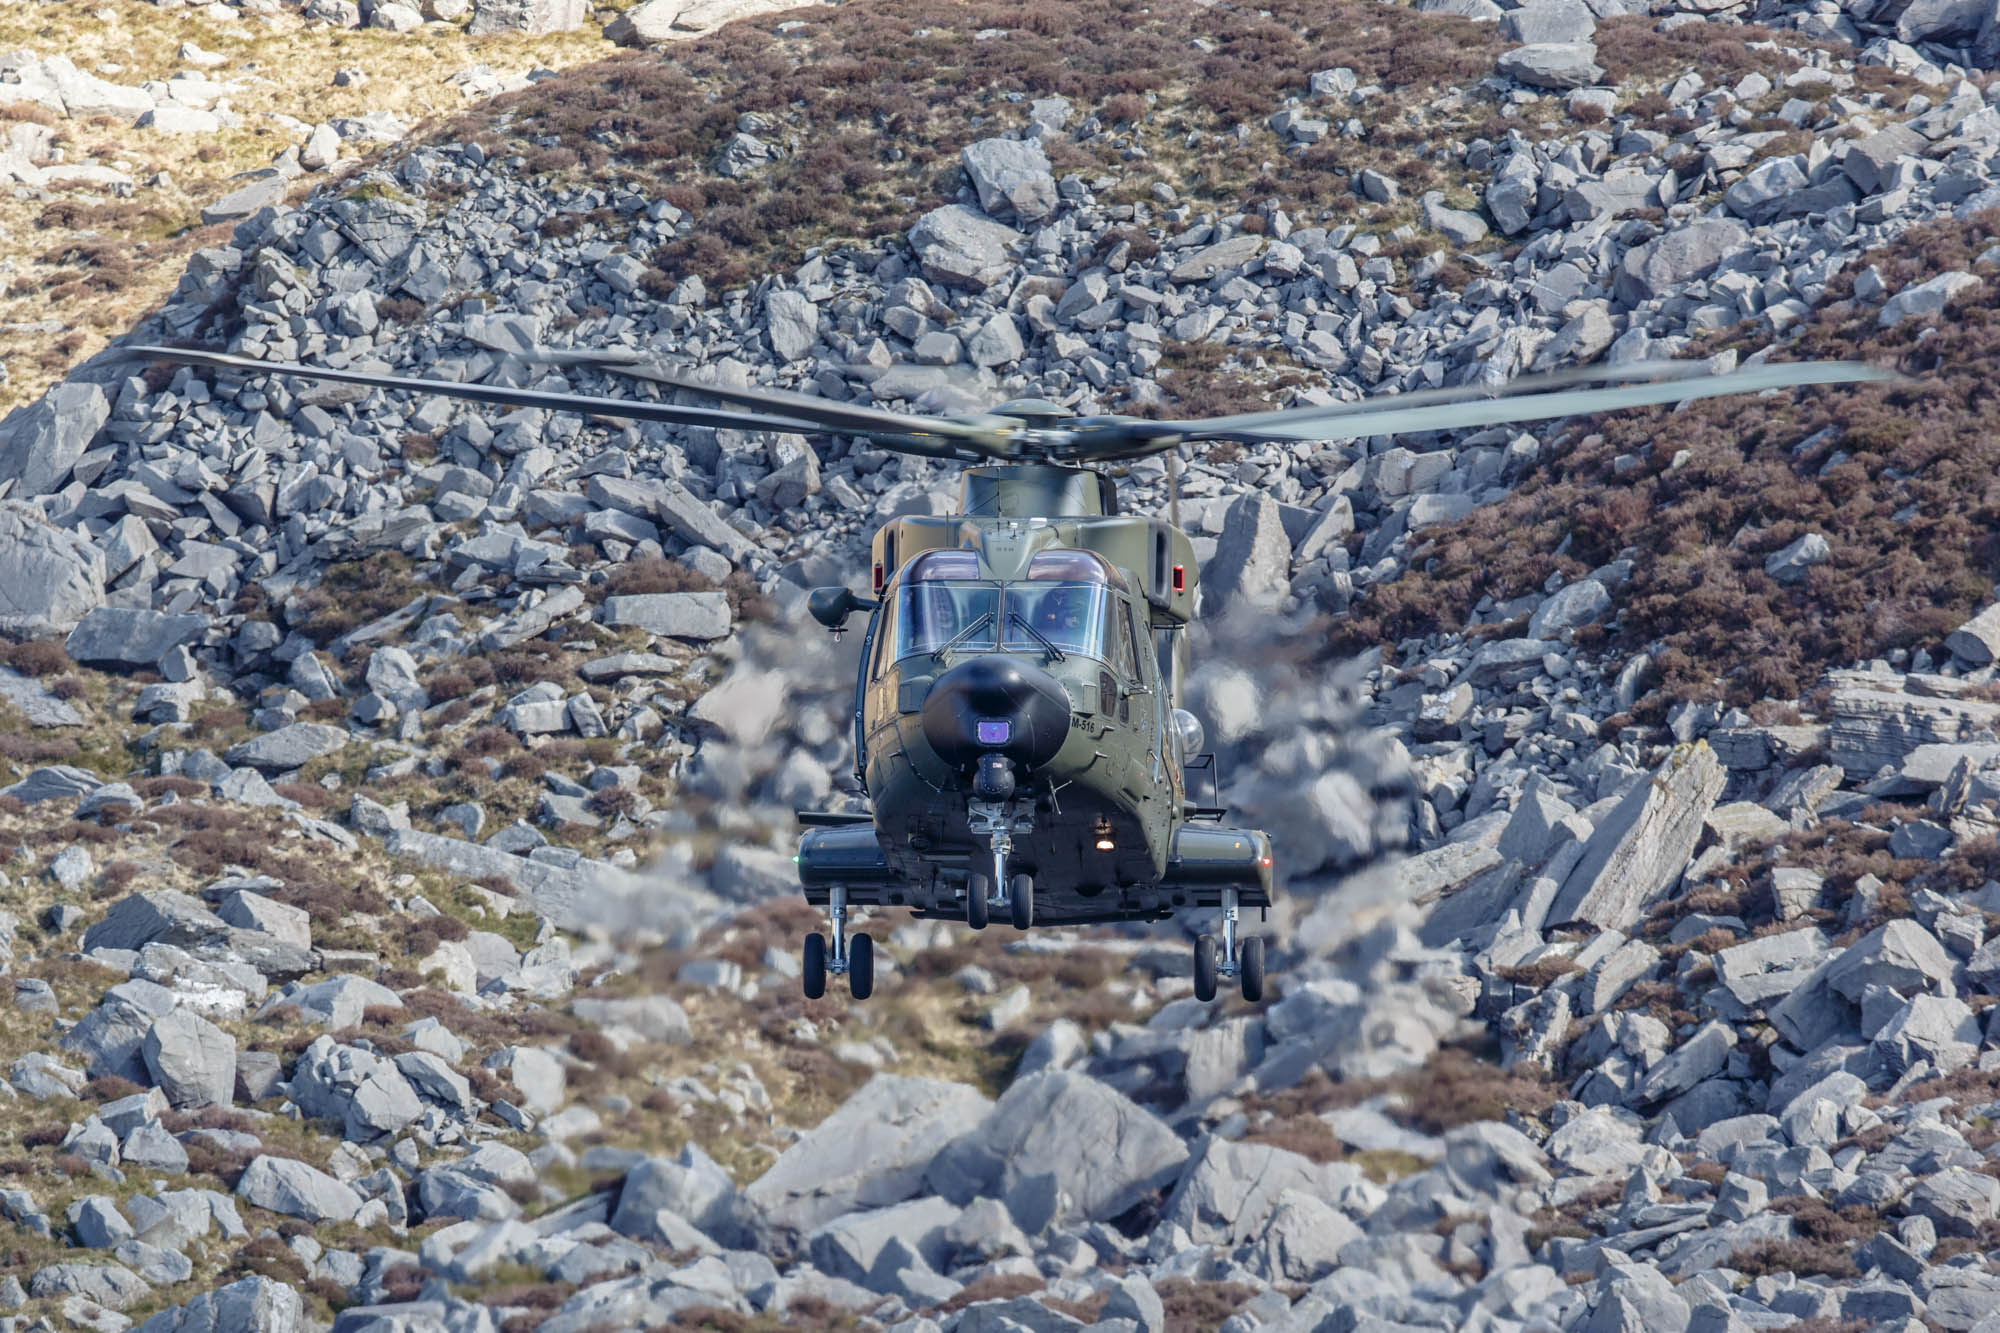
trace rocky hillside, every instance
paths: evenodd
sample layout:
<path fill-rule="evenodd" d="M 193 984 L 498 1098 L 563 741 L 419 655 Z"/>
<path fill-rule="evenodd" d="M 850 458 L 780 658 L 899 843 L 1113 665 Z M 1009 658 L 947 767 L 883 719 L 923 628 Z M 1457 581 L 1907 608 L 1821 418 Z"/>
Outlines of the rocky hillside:
<path fill-rule="evenodd" d="M 881 913 L 875 999 L 800 998 L 792 809 L 850 806 L 852 648 L 799 626 L 806 587 L 851 578 L 876 523 L 954 505 L 950 470 L 825 439 L 631 426 L 92 356 L 0 428 L 0 940 L 14 1012 L 0 1027 L 0 1327 L 365 1333 L 636 1328 L 998 1330 L 1994 1328 L 2000 1301 L 2000 942 L 2000 559 L 1993 365 L 2000 321 L 2000 56 L 1991 5 L 1498 6 L 857 0 L 752 18 L 662 51 L 681 10 L 655 0 L 612 26 L 637 48 L 341 150 L 345 172 L 278 185 L 139 262 L 163 300 L 103 325 L 123 342 L 186 341 L 239 354 L 552 389 L 651 394 L 616 365 L 661 357 L 706 379 L 937 412 L 1034 392 L 1088 413 L 1355 399 L 1611 360 L 1865 358 L 1913 381 L 1422 437 L 1215 450 L 1188 462 L 1181 509 L 1208 566 L 1192 703 L 1220 754 L 1227 803 L 1273 832 L 1285 874 L 1266 1003 L 1192 1000 L 1185 922 L 1155 930 L 983 934 Z M 272 21 L 271 80 L 303 107 L 322 95 L 275 57 L 341 61 L 346 14 L 322 1 L 306 15 L 112 8 L 117 23 Z M 1165 508 L 1164 465 L 1147 460 L 1119 478 L 1131 508 Z M 82 296 L 29 270 L 13 292 L 68 321 Z M 80 108 L 46 48 L 10 78 Z M 526 5 L 516 27 L 583 17 Z"/>

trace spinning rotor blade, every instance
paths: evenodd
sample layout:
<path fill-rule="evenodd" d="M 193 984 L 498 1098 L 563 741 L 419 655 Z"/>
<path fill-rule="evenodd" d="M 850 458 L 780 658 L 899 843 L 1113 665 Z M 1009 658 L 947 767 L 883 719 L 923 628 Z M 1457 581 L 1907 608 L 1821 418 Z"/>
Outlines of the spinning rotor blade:
<path fill-rule="evenodd" d="M 156 346 L 136 346 L 125 349 L 132 355 L 176 363 L 256 374 L 268 374 L 456 398 L 473 402 L 678 425 L 782 433 L 862 434 L 879 446 L 898 452 L 976 460 L 1014 457 L 1006 421 L 991 427 L 824 404 L 796 395 L 782 395 L 788 402 L 776 405 L 784 412 L 795 402 L 816 409 L 833 407 L 841 412 L 816 410 L 810 415 L 789 416 L 418 378 L 265 361 L 225 354 Z M 727 399 L 757 403 L 764 400 L 747 391 L 716 391 L 711 386 L 675 381 L 674 387 Z M 885 419 L 895 424 L 848 425 L 856 414 Z M 848 421 L 828 420 L 838 414 Z"/>
<path fill-rule="evenodd" d="M 918 416 L 847 404 L 782 390 L 714 385 L 676 373 L 659 363 L 628 358 L 616 352 L 600 353 L 583 350 L 545 353 L 533 359 L 559 365 L 582 365 L 667 386 L 673 389 L 747 407 L 776 410 L 800 420 L 812 421 L 831 432 L 881 437 L 933 436 L 968 443 L 984 455 L 999 433 L 993 427 L 949 419 Z"/>
<path fill-rule="evenodd" d="M 1360 411 L 1354 403 L 1240 415 L 1204 421 L 1155 423 L 1190 440 L 1231 440 L 1245 442 L 1358 438 L 1371 435 L 1402 434 L 1540 420 L 1782 388 L 1857 382 L 1888 382 L 1904 378 L 1894 373 L 1856 362 L 1773 363 L 1726 374 L 1696 374 L 1634 385 L 1488 398 L 1408 403 L 1417 394 L 1377 401 Z"/>
<path fill-rule="evenodd" d="M 808 432 L 820 429 L 814 423 L 726 410 L 695 408 L 508 387 L 471 384 L 265 361 L 224 354 L 155 346 L 129 347 L 130 354 L 176 363 L 255 374 L 271 374 L 322 382 L 346 383 L 390 390 L 442 396 L 495 405 L 560 411 L 678 425 L 786 432 Z"/>

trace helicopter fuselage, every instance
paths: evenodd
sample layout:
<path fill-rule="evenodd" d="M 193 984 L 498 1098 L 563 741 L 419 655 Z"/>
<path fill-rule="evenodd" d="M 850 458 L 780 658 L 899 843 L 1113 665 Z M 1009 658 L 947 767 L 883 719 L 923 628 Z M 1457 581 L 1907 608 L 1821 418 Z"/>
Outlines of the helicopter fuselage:
<path fill-rule="evenodd" d="M 1219 811 L 1194 804 L 1186 783 L 1200 729 L 1177 705 L 1199 573 L 1187 535 L 1160 520 L 1118 514 L 1107 477 L 1079 469 L 1039 464 L 968 471 L 963 514 L 892 520 L 874 538 L 871 582 L 878 599 L 870 610 L 854 710 L 857 773 L 873 802 L 872 819 L 805 833 L 798 862 L 807 898 L 822 904 L 837 884 L 851 905 L 908 906 L 920 915 L 964 917 L 966 895 L 983 874 L 1032 876 L 1037 924 L 1161 918 L 1181 909 L 1220 905 L 1225 888 L 1245 907 L 1268 906 L 1272 874 L 1269 839 L 1261 832 L 1220 827 Z"/>

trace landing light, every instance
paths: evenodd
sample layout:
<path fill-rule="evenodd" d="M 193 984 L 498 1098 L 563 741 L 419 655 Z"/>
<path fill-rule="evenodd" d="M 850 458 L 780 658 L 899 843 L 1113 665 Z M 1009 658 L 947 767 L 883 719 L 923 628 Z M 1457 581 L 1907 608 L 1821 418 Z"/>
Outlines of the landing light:
<path fill-rule="evenodd" d="M 1110 837 L 1101 837 L 1096 840 L 1095 845 L 1096 850 L 1102 852 L 1107 852 L 1115 850 L 1115 843 Z"/>

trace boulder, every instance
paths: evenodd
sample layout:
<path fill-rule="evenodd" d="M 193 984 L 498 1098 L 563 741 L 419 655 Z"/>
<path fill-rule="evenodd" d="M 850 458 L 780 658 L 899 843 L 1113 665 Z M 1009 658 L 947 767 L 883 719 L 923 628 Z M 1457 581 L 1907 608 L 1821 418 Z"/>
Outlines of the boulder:
<path fill-rule="evenodd" d="M 820 1125 L 788 1148 L 770 1168 L 742 1191 L 748 1218 L 764 1232 L 802 1234 L 857 1207 L 880 1207 L 909 1198 L 922 1188 L 926 1172 L 939 1152 L 989 1112 L 993 1104 L 971 1087 L 935 1080 L 877 1074 Z"/>
<path fill-rule="evenodd" d="M 1005 278 L 1015 268 L 1009 254 L 1024 241 L 1021 234 L 964 205 L 952 204 L 926 213 L 911 229 L 908 239 L 926 278 L 941 285 L 983 291 Z"/>
<path fill-rule="evenodd" d="M 139 1326 L 135 1333 L 298 1333 L 305 1323 L 302 1298 L 296 1289 L 270 1277 L 250 1276 L 200 1295 L 185 1304 L 162 1311 Z"/>
<path fill-rule="evenodd" d="M 1943 274 L 1899 292 L 1887 301 L 1878 317 L 1878 326 L 1888 328 L 1910 318 L 1927 318 L 1941 314 L 1949 302 L 1961 292 L 1980 284 L 1980 278 L 1966 271 L 1956 271 Z"/>
<path fill-rule="evenodd" d="M 994 217 L 1011 214 L 1022 225 L 1039 223 L 1054 213 L 1058 205 L 1057 187 L 1048 160 L 1040 144 L 1032 140 L 990 139 L 968 144 L 961 152 L 962 164 L 978 195 L 981 209 Z"/>
<path fill-rule="evenodd" d="M 16 638 L 36 638 L 66 633 L 104 602 L 104 555 L 85 536 L 54 527 L 42 515 L 38 507 L 19 499 L 0 500 L 0 634 Z"/>
<path fill-rule="evenodd" d="M 1596 48 L 1591 42 L 1549 42 L 1524 45 L 1503 53 L 1496 62 L 1496 73 L 1532 87 L 1555 91 L 1587 87 L 1597 83 L 1604 75 L 1604 69 L 1596 63 Z"/>
<path fill-rule="evenodd" d="M 1600 822 L 1585 847 L 1582 859 L 1565 879 L 1547 918 L 1552 924 L 1587 922 L 1603 930 L 1632 930 L 1655 899 L 1678 883 L 1704 827 L 1704 822 L 1722 790 L 1728 776 L 1705 741 L 1679 747 L 1647 781 L 1639 784 Z"/>
<path fill-rule="evenodd" d="M 1211 618 L 1225 616 L 1239 606 L 1265 610 L 1274 609 L 1288 593 L 1292 548 L 1283 526 L 1280 506 L 1269 494 L 1249 490 L 1229 504 L 1215 555 L 1206 564 L 1200 589 L 1203 613 Z"/>
<path fill-rule="evenodd" d="M 498 33 L 518 33 L 541 35 L 578 28 L 590 10 L 586 0 L 474 0 L 472 21 L 467 30 L 469 35 L 476 36 Z"/>
<path fill-rule="evenodd" d="M 1232 1247 L 1259 1233 L 1281 1195 L 1294 1191 L 1317 1198 L 1336 1197 L 1341 1176 L 1359 1177 L 1354 1168 L 1338 1164 L 1322 1166 L 1301 1155 L 1272 1145 L 1239 1143 L 1209 1137 L 1199 1155 L 1189 1158 L 1162 1212 L 1162 1222 L 1182 1228 L 1198 1244 Z"/>
<path fill-rule="evenodd" d="M 1749 233 L 1741 223 L 1726 219 L 1705 219 L 1676 229 L 1648 243 L 1629 250 L 1621 262 L 1615 281 L 1619 299 L 1635 305 L 1652 298 L 1669 296 L 1686 283 L 1713 270 L 1725 254 L 1746 242 Z"/>
<path fill-rule="evenodd" d="M 161 889 L 136 893 L 118 901 L 103 919 L 85 931 L 81 946 L 86 953 L 99 948 L 136 951 L 155 942 L 190 948 L 227 933 L 227 923 L 206 908 L 199 900 L 178 891 Z"/>
<path fill-rule="evenodd" d="M 1165 1123 L 1106 1085 L 1081 1072 L 1050 1070 L 1015 1082 L 978 1127 L 957 1141 L 933 1163 L 925 1179 L 938 1192 L 959 1202 L 984 1194 L 1006 1199 L 1018 1222 L 1026 1210 L 1043 1213 L 1049 1224 L 1116 1218 L 1147 1194 L 1175 1180 L 1188 1156 L 1186 1145 Z"/>
<path fill-rule="evenodd" d="M 630 1170 L 622 1184 L 609 1223 L 615 1232 L 665 1244 L 669 1235 L 658 1219 L 663 1210 L 723 1242 L 735 1238 L 737 1190 L 727 1174 L 697 1146 L 689 1143 L 675 1159 L 651 1158 Z"/>
<path fill-rule="evenodd" d="M 347 1185 L 301 1161 L 264 1155 L 253 1159 L 240 1178 L 234 1193 L 252 1206 L 315 1223 L 351 1221 L 361 1209 L 363 1198 Z"/>
<path fill-rule="evenodd" d="M 608 627 L 638 627 L 651 635 L 705 641 L 725 638 L 731 631 L 731 615 L 726 595 L 720 592 L 691 592 L 616 596 L 604 600 L 599 620 Z"/>
<path fill-rule="evenodd" d="M 212 1105 L 227 1106 L 233 1101 L 236 1069 L 236 1042 L 230 1035 L 184 1006 L 156 1020 L 141 1043 L 141 1055 L 153 1080 L 176 1109 L 189 1109 Z"/>
<path fill-rule="evenodd" d="M 1499 34 L 1503 40 L 1527 44 L 1590 44 L 1594 36 L 1596 18 L 1589 6 L 1578 0 L 1534 0 L 1534 2 L 1506 14 L 1500 21 Z"/>
<path fill-rule="evenodd" d="M 341 749 L 348 743 L 349 735 L 344 729 L 320 723 L 296 722 L 232 747 L 224 757 L 232 765 L 246 765 L 269 772 L 281 772 L 296 769 L 310 760 Z"/>
<path fill-rule="evenodd" d="M 1947 636 L 1944 646 L 1956 656 L 1976 667 L 1991 664 L 2000 653 L 2000 602 L 1985 609 Z"/>
<path fill-rule="evenodd" d="M 74 467 L 110 417 L 110 402 L 101 386 L 83 381 L 64 381 L 54 386 L 30 407 L 14 414 L 0 445 L 0 485 L 13 481 L 12 499 L 29 500 L 56 492 L 66 484 Z"/>
<path fill-rule="evenodd" d="M 148 610 L 102 607 L 88 613 L 69 634 L 64 646 L 70 657 L 81 663 L 147 669 L 154 667 L 171 649 L 191 642 L 209 627 L 209 617 L 200 614 L 168 615 Z"/>

